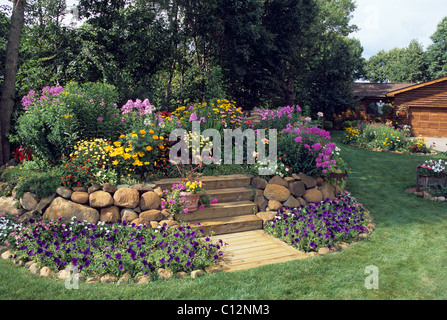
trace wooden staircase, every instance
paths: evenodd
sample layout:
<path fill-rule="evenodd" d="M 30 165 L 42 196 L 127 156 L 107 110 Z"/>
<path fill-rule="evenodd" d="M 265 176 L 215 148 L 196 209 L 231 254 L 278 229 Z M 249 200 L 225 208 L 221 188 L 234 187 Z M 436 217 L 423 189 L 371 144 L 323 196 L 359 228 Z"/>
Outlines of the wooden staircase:
<path fill-rule="evenodd" d="M 212 234 L 217 235 L 263 229 L 263 220 L 256 216 L 257 206 L 253 201 L 255 193 L 254 189 L 249 188 L 251 179 L 249 175 L 237 174 L 236 175 L 214 176 L 205 176 L 198 178 L 203 183 L 207 193 L 218 199 L 218 203 L 197 211 L 190 213 L 177 215 L 177 219 L 187 223 L 191 226 L 196 226 L 204 230 L 205 234 Z M 180 179 L 164 179 L 155 182 L 155 187 L 161 186 L 162 190 L 171 188 L 173 183 L 178 182 Z"/>

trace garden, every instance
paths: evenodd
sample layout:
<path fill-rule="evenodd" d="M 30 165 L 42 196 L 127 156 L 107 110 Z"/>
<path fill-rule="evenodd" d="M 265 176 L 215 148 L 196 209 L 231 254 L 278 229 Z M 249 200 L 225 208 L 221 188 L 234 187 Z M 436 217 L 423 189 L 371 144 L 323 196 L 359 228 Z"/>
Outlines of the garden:
<path fill-rule="evenodd" d="M 14 152 L 16 165 L 2 167 L 2 195 L 20 199 L 21 208 L 16 215 L 3 213 L 1 241 L 11 253 L 13 260 L 46 266 L 55 272 L 60 272 L 70 265 L 78 267 L 81 274 L 112 275 L 117 279 L 128 273 L 132 277 L 149 276 L 156 279 L 160 269 L 175 272 L 187 272 L 216 265 L 221 257 L 224 243 L 213 243 L 197 229 L 186 226 L 180 221 L 174 222 L 179 213 L 185 214 L 215 204 L 217 200 L 208 195 L 200 177 L 240 173 L 257 176 L 260 168 L 271 165 L 255 153 L 248 155 L 248 146 L 243 145 L 243 163 L 222 164 L 218 161 L 211 161 L 216 152 L 212 146 L 225 143 L 193 131 L 193 123 L 199 123 L 202 130 L 215 129 L 223 138 L 226 131 L 241 130 L 265 134 L 259 142 L 266 148 L 274 142 L 265 129 L 277 128 L 277 161 L 272 172 L 263 178 L 286 177 L 299 173 L 329 181 L 341 191 L 345 182 L 331 179 L 331 174 L 345 172 L 347 168 L 329 132 L 323 129 L 324 121 L 322 112 L 315 114 L 313 119 L 308 109 L 303 110 L 298 106 L 289 106 L 272 109 L 258 109 L 262 119 L 257 123 L 247 120 L 235 102 L 222 99 L 177 108 L 173 112 L 159 111 L 148 99 L 129 101 L 121 107 L 116 104 L 117 93 L 113 86 L 97 83 L 80 84 L 72 82 L 63 87 L 45 87 L 40 93 L 32 90 L 22 98 L 22 109 L 17 121 L 15 133 L 10 139 L 20 146 Z M 367 220 L 364 216 L 364 208 L 347 194 L 341 192 L 336 199 L 326 199 L 320 204 L 307 204 L 297 208 L 284 208 L 266 228 L 273 235 L 306 252 L 310 252 L 356 238 L 366 231 Z M 58 202 L 63 202 L 62 191 L 67 190 L 80 198 L 82 193 L 89 197 L 92 206 L 91 193 L 98 194 L 105 186 L 115 188 L 114 200 L 123 210 L 118 214 L 102 214 L 112 203 L 102 205 L 100 218 L 79 214 L 85 219 L 56 212 L 51 215 L 27 208 L 25 198 L 50 199 L 52 208 L 55 191 L 59 195 Z M 141 204 L 146 190 L 152 195 L 151 182 L 161 178 L 180 178 L 170 189 L 160 190 L 155 206 Z M 141 187 L 141 201 L 130 205 L 119 202 L 116 197 L 118 193 L 137 185 Z M 182 138 L 187 145 L 187 162 L 171 161 L 169 152 Z M 142 210 L 156 210 L 144 216 L 159 216 L 158 223 L 144 220 Z M 188 193 L 198 197 L 196 208 L 187 206 Z M 207 150 L 208 158 L 194 159 L 192 149 L 198 147 L 200 156 Z M 176 129 L 182 129 L 188 134 L 170 139 L 170 133 Z M 137 206 L 141 207 L 140 216 L 127 214 Z M 240 147 L 235 140 L 232 155 Z M 281 219 L 281 215 L 291 216 L 289 220 Z M 83 205 L 88 201 L 75 200 Z M 257 161 L 250 161 L 250 155 Z"/>

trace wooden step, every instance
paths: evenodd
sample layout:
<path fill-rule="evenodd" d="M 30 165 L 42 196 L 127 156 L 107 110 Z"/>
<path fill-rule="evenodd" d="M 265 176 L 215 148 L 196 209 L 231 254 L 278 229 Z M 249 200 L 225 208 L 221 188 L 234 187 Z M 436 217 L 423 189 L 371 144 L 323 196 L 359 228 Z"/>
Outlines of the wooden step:
<path fill-rule="evenodd" d="M 176 219 L 182 221 L 186 222 L 207 219 L 224 218 L 243 215 L 248 214 L 252 214 L 257 211 L 257 206 L 254 202 L 250 201 L 236 201 L 234 202 L 225 202 L 214 204 L 204 208 L 203 210 L 198 210 L 190 213 L 186 213 L 176 214 Z"/>
<path fill-rule="evenodd" d="M 263 220 L 253 214 L 246 214 L 248 215 L 243 215 L 227 217 L 223 218 L 209 219 L 194 221 L 189 222 L 188 225 L 192 227 L 196 227 L 203 230 L 205 235 L 217 235 L 233 233 L 246 231 L 257 230 L 262 230 L 263 226 Z"/>
<path fill-rule="evenodd" d="M 256 190 L 244 187 L 239 188 L 229 188 L 221 189 L 207 190 L 207 193 L 218 200 L 218 203 L 228 202 L 241 201 L 252 201 L 255 195 L 255 191 Z"/>
<path fill-rule="evenodd" d="M 224 270 L 228 272 L 248 269 L 270 264 L 288 262 L 286 261 L 306 259 L 310 256 L 269 235 L 263 230 L 253 230 L 244 232 L 220 235 L 212 237 L 212 241 L 217 243 L 220 240 L 227 244 L 223 249 L 223 258 L 220 263 Z"/>
<path fill-rule="evenodd" d="M 205 190 L 223 189 L 228 188 L 234 188 L 249 187 L 251 180 L 251 176 L 243 174 L 233 174 L 235 175 L 212 176 L 205 176 L 195 178 L 203 182 Z M 180 178 L 171 178 L 167 179 L 162 179 L 154 182 L 154 188 L 159 187 L 163 190 L 167 189 L 170 190 L 173 184 L 177 182 L 180 182 Z"/>

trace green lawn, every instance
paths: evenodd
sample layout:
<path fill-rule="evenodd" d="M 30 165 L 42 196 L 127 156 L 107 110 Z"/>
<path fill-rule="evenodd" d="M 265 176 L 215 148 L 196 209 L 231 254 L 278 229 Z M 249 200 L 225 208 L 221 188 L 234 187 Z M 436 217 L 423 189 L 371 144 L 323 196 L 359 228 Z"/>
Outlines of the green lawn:
<path fill-rule="evenodd" d="M 147 299 L 202 300 L 253 299 L 274 300 L 315 299 L 447 299 L 447 232 L 447 203 L 432 202 L 404 192 L 406 188 L 415 185 L 416 165 L 430 157 L 426 156 L 373 152 L 339 144 L 341 148 L 341 155 L 351 168 L 348 189 L 369 210 L 377 226 L 369 238 L 353 244 L 348 248 L 328 255 L 262 267 L 245 271 L 207 275 L 198 279 L 174 279 L 167 281 L 157 281 L 146 285 L 86 284 L 81 283 L 78 290 L 65 289 L 64 281 L 44 279 L 6 261 L 0 260 L 0 299 Z M 365 288 L 365 268 L 370 265 L 377 266 L 379 273 L 379 286 L 378 290 Z M 334 141 L 338 142 L 340 134 L 334 134 Z"/>

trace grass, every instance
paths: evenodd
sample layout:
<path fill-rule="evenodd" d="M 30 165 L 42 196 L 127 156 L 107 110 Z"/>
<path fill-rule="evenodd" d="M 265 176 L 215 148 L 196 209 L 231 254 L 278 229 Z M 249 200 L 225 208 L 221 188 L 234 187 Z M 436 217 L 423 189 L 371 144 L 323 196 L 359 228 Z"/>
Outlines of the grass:
<path fill-rule="evenodd" d="M 63 280 L 47 279 L 31 274 L 25 269 L 4 261 L 0 260 L 0 300 L 18 299 L 35 300 L 90 300 L 94 299 L 117 300 L 231 300 L 293 300 L 297 299 L 316 300 L 350 299 L 361 300 L 447 300 L 447 273 L 445 269 L 447 262 L 447 203 L 434 202 L 405 193 L 405 189 L 416 184 L 416 166 L 430 156 L 374 152 L 340 144 L 341 155 L 351 168 L 347 189 L 369 210 L 377 226 L 371 236 L 364 240 L 352 244 L 349 248 L 327 255 L 261 267 L 244 271 L 212 274 L 196 279 L 175 279 L 153 282 L 147 285 L 85 284 L 81 282 L 78 290 L 66 290 Z M 365 288 L 365 267 L 375 265 L 379 272 L 379 286 L 378 290 Z M 338 143 L 341 139 L 340 134 L 336 133 L 333 139 Z"/>

